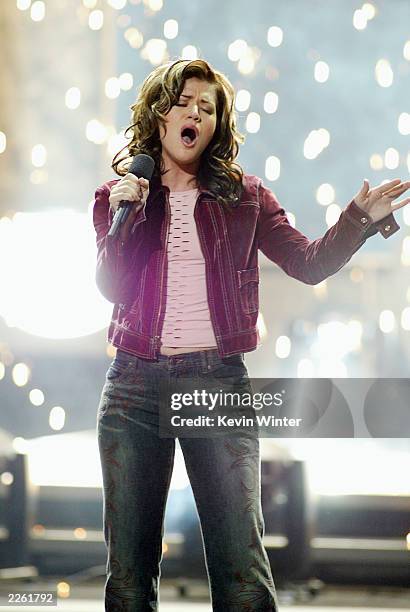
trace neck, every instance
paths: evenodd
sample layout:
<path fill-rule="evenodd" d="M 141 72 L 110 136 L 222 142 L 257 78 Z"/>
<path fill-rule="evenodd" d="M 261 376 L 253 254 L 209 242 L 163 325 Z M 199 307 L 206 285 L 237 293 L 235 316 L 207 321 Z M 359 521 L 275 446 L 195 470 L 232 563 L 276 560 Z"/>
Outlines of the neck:
<path fill-rule="evenodd" d="M 177 166 L 166 164 L 166 172 L 161 177 L 162 184 L 168 187 L 170 191 L 185 191 L 194 189 L 198 187 L 198 182 L 196 177 L 198 168 L 182 168 Z"/>

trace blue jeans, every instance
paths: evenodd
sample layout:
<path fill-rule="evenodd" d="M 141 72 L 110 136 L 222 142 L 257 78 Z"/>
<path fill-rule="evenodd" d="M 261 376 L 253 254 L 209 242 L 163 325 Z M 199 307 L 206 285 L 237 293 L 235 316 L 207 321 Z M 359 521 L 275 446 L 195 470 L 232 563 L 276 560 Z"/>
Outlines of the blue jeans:
<path fill-rule="evenodd" d="M 215 349 L 168 356 L 160 355 L 158 360 L 147 360 L 119 350 L 108 369 L 98 409 L 97 432 L 103 479 L 103 513 L 104 535 L 108 553 L 105 589 L 105 610 L 110 612 L 121 611 L 143 612 L 157 610 L 165 508 L 174 462 L 175 438 L 159 438 L 158 429 L 159 384 L 183 376 L 195 376 L 206 382 L 207 376 L 226 381 L 249 380 L 242 353 L 221 359 Z M 217 612 L 272 612 L 278 609 L 275 588 L 269 562 L 262 541 L 264 526 L 260 497 L 260 460 L 258 435 L 253 433 L 233 437 L 223 436 L 200 438 L 178 437 L 199 515 L 213 610 Z"/>

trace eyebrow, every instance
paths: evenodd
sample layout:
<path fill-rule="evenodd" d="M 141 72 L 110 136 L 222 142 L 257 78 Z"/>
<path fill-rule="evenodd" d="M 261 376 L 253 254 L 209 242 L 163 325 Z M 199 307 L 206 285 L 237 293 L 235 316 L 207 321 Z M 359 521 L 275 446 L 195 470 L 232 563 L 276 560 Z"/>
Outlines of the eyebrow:
<path fill-rule="evenodd" d="M 214 103 L 210 100 L 203 98 L 202 97 L 201 101 L 211 105 L 214 106 Z M 184 98 L 192 99 L 193 96 L 185 94 L 181 94 L 181 97 L 186 97 Z"/>

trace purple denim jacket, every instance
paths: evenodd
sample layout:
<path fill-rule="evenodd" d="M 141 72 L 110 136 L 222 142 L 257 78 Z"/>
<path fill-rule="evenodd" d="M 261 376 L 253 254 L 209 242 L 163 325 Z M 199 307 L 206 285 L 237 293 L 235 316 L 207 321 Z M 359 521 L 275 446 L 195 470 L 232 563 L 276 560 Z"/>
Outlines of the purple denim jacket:
<path fill-rule="evenodd" d="M 323 236 L 313 241 L 291 226 L 283 209 L 273 193 L 256 175 L 244 175 L 244 192 L 238 205 L 231 216 L 207 189 L 199 189 L 194 214 L 205 263 L 208 303 L 219 355 L 223 357 L 256 349 L 260 342 L 257 328 L 259 271 L 258 249 L 291 276 L 307 284 L 317 284 L 343 267 L 370 236 L 380 231 L 386 239 L 400 228 L 391 213 L 377 223 L 352 200 L 341 214 L 336 224 L 329 228 Z M 162 185 L 159 177 L 150 181 L 150 192 L 145 206 L 139 211 L 128 239 L 124 242 L 119 239 L 107 240 L 106 236 L 113 219 L 109 204 L 110 189 L 119 179 L 108 181 L 96 189 L 93 219 L 96 232 L 97 254 L 96 283 L 103 296 L 114 304 L 111 322 L 108 329 L 107 341 L 121 349 L 143 358 L 155 359 L 158 353 L 165 311 L 167 272 L 166 248 L 170 218 L 169 188 Z"/>

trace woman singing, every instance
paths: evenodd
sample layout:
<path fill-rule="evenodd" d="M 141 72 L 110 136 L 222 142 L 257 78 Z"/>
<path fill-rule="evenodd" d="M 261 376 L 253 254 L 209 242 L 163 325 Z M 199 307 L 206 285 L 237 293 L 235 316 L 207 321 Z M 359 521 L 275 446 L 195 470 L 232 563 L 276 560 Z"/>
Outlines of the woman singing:
<path fill-rule="evenodd" d="M 380 231 L 385 238 L 399 229 L 392 212 L 408 203 L 409 199 L 391 205 L 410 185 L 397 179 L 370 189 L 367 181 L 323 237 L 312 241 L 292 226 L 275 196 L 257 176 L 245 174 L 235 160 L 244 137 L 236 129 L 233 87 L 226 77 L 203 60 L 178 60 L 155 68 L 144 81 L 132 110 L 129 144 L 113 160 L 112 168 L 122 178 L 108 181 L 96 190 L 93 216 L 98 250 L 96 280 L 101 293 L 115 305 L 107 338 L 118 350 L 108 370 L 98 409 L 97 428 L 103 479 L 104 509 L 104 535 L 108 551 L 105 610 L 142 612 L 157 610 L 164 514 L 173 466 L 176 439 L 158 435 L 160 384 L 186 376 L 198 377 L 205 385 L 209 378 L 223 382 L 225 388 L 249 382 L 243 353 L 257 349 L 259 338 L 256 324 L 258 315 L 259 249 L 290 276 L 309 284 L 317 284 L 343 267 L 368 237 Z M 258 437 L 249 433 L 242 436 L 179 437 L 200 520 L 213 609 L 218 612 L 276 611 L 278 606 L 270 565 L 262 541 L 264 526 L 260 496 L 260 462 Z M 151 156 L 156 164 L 150 182 L 127 171 L 132 158 L 141 153 Z M 120 201 L 132 202 L 132 210 L 116 241 L 106 236 Z"/>

